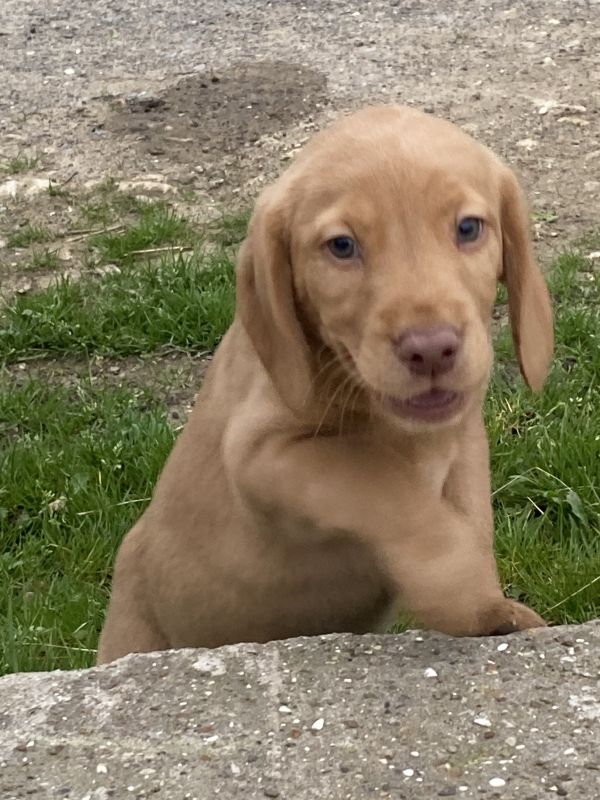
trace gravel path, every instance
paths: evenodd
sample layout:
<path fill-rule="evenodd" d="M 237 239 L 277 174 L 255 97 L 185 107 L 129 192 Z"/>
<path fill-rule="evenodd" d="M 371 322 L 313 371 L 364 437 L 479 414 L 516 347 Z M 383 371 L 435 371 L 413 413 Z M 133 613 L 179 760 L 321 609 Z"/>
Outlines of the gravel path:
<path fill-rule="evenodd" d="M 101 0 L 76 4 L 68 0 L 3 0 L 0 15 L 0 161 L 22 152 L 38 152 L 44 175 L 78 184 L 108 175 L 124 178 L 154 174 L 173 186 L 191 188 L 199 208 L 256 195 L 259 186 L 279 171 L 296 146 L 337 112 L 375 101 L 397 101 L 412 104 L 453 119 L 508 159 L 522 175 L 537 213 L 539 239 L 554 250 L 598 223 L 600 187 L 600 0 L 544 0 L 535 3 L 468 0 L 450 2 L 405 0 L 277 2 L 234 0 Z"/>

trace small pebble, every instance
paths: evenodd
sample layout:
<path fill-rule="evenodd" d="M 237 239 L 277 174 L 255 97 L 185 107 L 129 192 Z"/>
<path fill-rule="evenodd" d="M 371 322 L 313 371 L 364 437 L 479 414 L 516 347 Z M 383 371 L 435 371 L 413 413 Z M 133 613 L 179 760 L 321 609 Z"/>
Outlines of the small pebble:
<path fill-rule="evenodd" d="M 506 782 L 503 778 L 496 777 L 491 779 L 490 778 L 489 785 L 495 788 L 500 788 L 504 786 L 505 786 Z"/>
<path fill-rule="evenodd" d="M 429 678 L 433 678 L 438 677 L 438 674 L 436 670 L 430 667 L 429 667 L 424 670 L 424 677 Z"/>
<path fill-rule="evenodd" d="M 315 731 L 319 731 L 323 729 L 324 725 L 324 720 L 323 718 L 319 718 L 312 723 L 311 729 Z"/>
<path fill-rule="evenodd" d="M 409 768 L 402 770 L 403 775 L 407 777 L 412 777 L 414 774 L 414 770 L 410 768 Z"/>
<path fill-rule="evenodd" d="M 482 727 L 491 727 L 491 723 L 489 719 L 485 717 L 481 716 L 482 717 L 477 717 L 473 719 L 474 724 L 478 725 Z"/>

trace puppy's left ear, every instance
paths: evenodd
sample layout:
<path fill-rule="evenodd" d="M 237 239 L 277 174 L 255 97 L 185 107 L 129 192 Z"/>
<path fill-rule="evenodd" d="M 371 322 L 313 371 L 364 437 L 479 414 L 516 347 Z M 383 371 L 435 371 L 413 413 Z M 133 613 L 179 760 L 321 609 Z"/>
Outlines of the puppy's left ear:
<path fill-rule="evenodd" d="M 503 254 L 503 268 L 501 279 L 507 287 L 509 311 L 513 340 L 522 375 L 527 383 L 535 392 L 542 388 L 550 367 L 554 345 L 553 322 L 550 296 L 543 276 L 534 258 L 531 243 L 528 207 L 522 191 L 513 173 L 506 168 L 502 175 L 501 196 L 501 219 Z"/>

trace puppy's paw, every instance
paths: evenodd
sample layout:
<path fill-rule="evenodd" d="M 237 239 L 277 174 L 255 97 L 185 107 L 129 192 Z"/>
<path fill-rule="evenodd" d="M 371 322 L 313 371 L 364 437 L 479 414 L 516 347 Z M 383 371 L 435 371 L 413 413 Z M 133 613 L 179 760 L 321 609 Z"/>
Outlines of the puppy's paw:
<path fill-rule="evenodd" d="M 487 635 L 504 635 L 512 633 L 516 631 L 539 627 L 545 627 L 546 623 L 538 614 L 528 607 L 516 601 L 505 598 L 503 603 L 499 604 L 489 616 L 486 621 Z"/>

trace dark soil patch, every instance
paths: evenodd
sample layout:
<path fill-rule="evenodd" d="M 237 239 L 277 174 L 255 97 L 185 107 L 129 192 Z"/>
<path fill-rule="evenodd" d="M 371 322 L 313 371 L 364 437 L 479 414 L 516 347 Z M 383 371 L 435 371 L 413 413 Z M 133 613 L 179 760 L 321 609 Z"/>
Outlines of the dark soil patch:
<path fill-rule="evenodd" d="M 321 110 L 327 103 L 327 79 L 323 74 L 309 68 L 283 62 L 239 63 L 227 70 L 202 73 L 184 78 L 157 94 L 142 92 L 122 97 L 118 103 L 118 109 L 106 122 L 106 129 L 120 135 L 133 133 L 142 152 L 192 166 L 202 172 L 207 171 L 216 182 L 225 178 L 223 167 L 244 160 L 247 148 L 267 134 L 283 130 Z"/>

